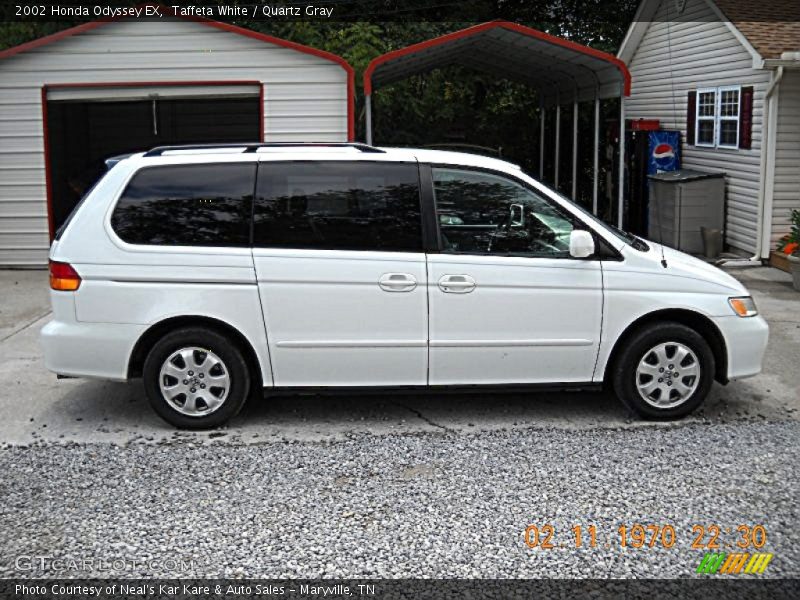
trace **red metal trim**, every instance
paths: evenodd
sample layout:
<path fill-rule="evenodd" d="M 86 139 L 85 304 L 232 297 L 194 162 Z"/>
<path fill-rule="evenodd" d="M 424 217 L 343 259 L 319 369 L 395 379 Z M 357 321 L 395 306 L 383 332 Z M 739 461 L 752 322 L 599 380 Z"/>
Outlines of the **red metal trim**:
<path fill-rule="evenodd" d="M 348 121 L 347 128 L 348 132 L 347 136 L 349 141 L 355 141 L 355 110 L 355 72 L 351 66 L 348 72 L 347 95 L 347 105 Z"/>
<path fill-rule="evenodd" d="M 45 84 L 43 87 L 47 89 L 64 88 L 113 88 L 136 87 L 171 86 L 225 86 L 229 85 L 234 86 L 258 86 L 263 83 L 258 80 L 201 80 L 179 81 L 170 80 L 172 81 L 135 81 L 113 82 L 82 82 L 74 83 L 70 82 L 64 83 Z"/>
<path fill-rule="evenodd" d="M 383 54 L 377 57 L 370 62 L 364 73 L 364 93 L 369 96 L 372 92 L 372 76 L 376 68 L 382 64 L 401 57 L 467 37 L 496 28 L 502 28 L 514 31 L 606 61 L 616 66 L 622 74 L 624 83 L 624 95 L 629 97 L 631 88 L 631 76 L 624 62 L 611 54 L 536 30 L 529 27 L 506 21 L 492 21 L 461 30 Z"/>
<path fill-rule="evenodd" d="M 41 90 L 41 97 L 43 126 L 45 175 L 46 191 L 46 209 L 48 224 L 49 241 L 52 242 L 55 236 L 52 203 L 52 188 L 48 124 L 47 101 L 47 89 L 44 85 Z"/>
<path fill-rule="evenodd" d="M 137 5 L 137 7 L 158 6 L 165 14 L 200 23 L 225 31 L 231 32 L 264 42 L 288 48 L 334 62 L 343 68 L 347 75 L 347 131 L 348 141 L 353 141 L 355 137 L 355 72 L 352 66 L 343 58 L 333 53 L 229 24 L 197 16 L 186 17 L 175 13 L 171 8 L 158 3 L 149 2 Z M 83 24 L 4 50 L 0 52 L 0 60 L 13 56 L 21 52 L 38 48 L 121 19 L 120 17 L 101 19 Z"/>
<path fill-rule="evenodd" d="M 260 117 L 259 130 L 259 141 L 264 142 L 265 140 L 265 96 L 264 85 L 259 81 L 259 95 L 260 109 L 259 113 Z"/>
<path fill-rule="evenodd" d="M 259 139 L 264 142 L 265 123 L 264 84 L 258 80 L 214 80 L 212 81 L 173 81 L 117 82 L 83 83 L 60 83 L 43 85 L 41 89 L 42 114 L 43 128 L 46 189 L 46 197 L 48 228 L 51 243 L 55 235 L 54 218 L 53 219 L 51 169 L 47 109 L 47 93 L 48 89 L 91 88 L 115 88 L 165 86 L 224 86 L 228 85 L 259 86 Z"/>

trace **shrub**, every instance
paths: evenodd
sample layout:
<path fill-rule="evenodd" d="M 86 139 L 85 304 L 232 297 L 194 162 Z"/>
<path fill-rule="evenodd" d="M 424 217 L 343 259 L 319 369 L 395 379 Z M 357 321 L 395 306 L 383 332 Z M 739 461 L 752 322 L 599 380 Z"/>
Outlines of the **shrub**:
<path fill-rule="evenodd" d="M 788 255 L 800 256 L 800 210 L 796 209 L 792 211 L 791 220 L 791 228 L 790 233 L 783 237 L 782 237 L 777 246 L 777 250 Z"/>

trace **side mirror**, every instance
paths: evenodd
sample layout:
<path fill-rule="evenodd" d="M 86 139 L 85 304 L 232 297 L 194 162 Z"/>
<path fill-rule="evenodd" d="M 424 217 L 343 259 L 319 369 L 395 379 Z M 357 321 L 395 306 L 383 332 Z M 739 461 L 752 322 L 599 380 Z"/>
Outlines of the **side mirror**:
<path fill-rule="evenodd" d="M 574 258 L 585 258 L 595 254 L 595 246 L 593 237 L 590 232 L 583 230 L 572 230 L 570 234 L 569 247 L 570 256 Z"/>

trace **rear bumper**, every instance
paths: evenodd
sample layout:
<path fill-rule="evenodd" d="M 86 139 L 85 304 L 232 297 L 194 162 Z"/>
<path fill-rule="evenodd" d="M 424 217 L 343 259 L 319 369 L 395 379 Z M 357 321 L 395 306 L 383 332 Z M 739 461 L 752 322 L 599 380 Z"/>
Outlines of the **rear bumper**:
<path fill-rule="evenodd" d="M 40 339 L 44 354 L 45 368 L 60 375 L 109 379 L 122 381 L 127 379 L 129 361 L 134 345 L 146 328 L 140 325 L 95 323 L 64 322 L 54 319 L 45 325 L 42 330 Z"/>
<path fill-rule="evenodd" d="M 727 379 L 734 380 L 753 376 L 761 373 L 763 360 L 769 338 L 769 327 L 766 321 L 760 315 L 753 317 L 743 318 L 733 315 L 713 319 L 724 337 L 727 353 Z"/>

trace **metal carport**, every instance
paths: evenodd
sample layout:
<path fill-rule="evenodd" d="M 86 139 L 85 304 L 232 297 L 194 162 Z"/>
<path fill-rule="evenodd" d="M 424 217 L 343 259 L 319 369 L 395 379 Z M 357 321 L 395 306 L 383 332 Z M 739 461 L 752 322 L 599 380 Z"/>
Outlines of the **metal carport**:
<path fill-rule="evenodd" d="M 559 180 L 560 120 L 562 105 L 573 104 L 572 196 L 576 197 L 578 102 L 594 101 L 593 213 L 598 213 L 598 172 L 600 100 L 612 98 L 620 98 L 618 225 L 622 226 L 623 208 L 625 138 L 624 97 L 630 95 L 630 75 L 624 63 L 610 54 L 518 24 L 504 21 L 494 21 L 471 27 L 384 54 L 372 60 L 364 74 L 367 143 L 372 144 L 372 114 L 371 97 L 373 90 L 417 74 L 452 65 L 461 65 L 524 83 L 537 90 L 540 100 L 540 138 L 539 177 L 544 173 L 545 109 L 556 108 L 555 153 L 555 187 Z"/>

